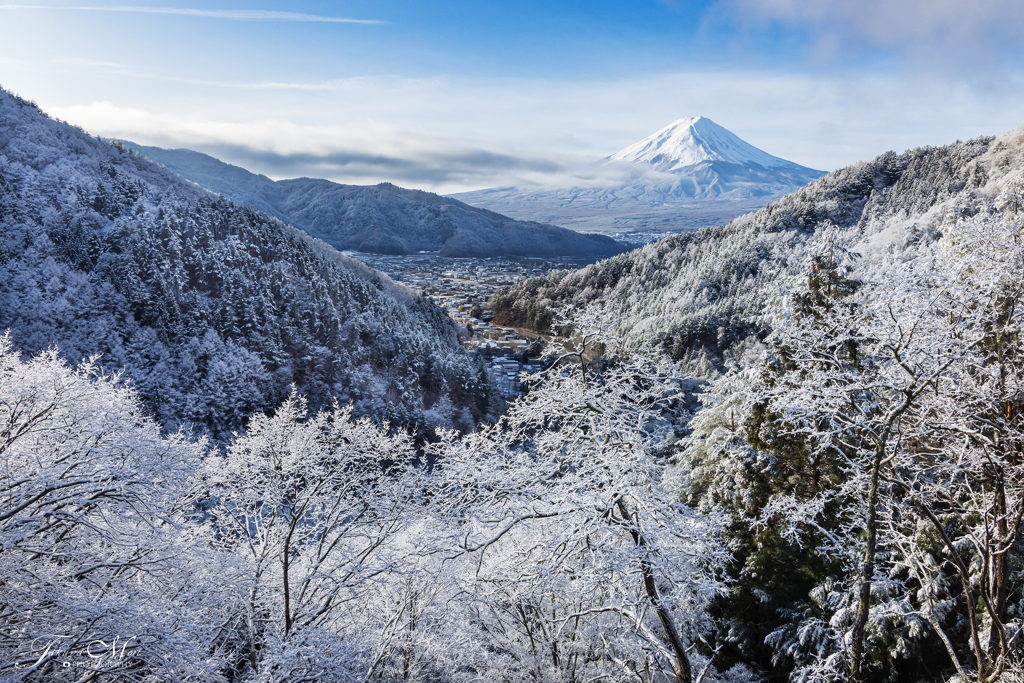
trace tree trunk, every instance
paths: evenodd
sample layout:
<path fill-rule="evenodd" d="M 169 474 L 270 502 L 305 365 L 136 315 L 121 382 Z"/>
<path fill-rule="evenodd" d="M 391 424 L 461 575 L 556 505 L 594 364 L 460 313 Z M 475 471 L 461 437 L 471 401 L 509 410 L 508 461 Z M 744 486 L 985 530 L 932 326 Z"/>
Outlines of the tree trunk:
<path fill-rule="evenodd" d="M 1009 528 L 1006 517 L 1007 511 L 1004 482 L 997 476 L 994 483 L 995 495 L 996 539 L 995 546 L 997 550 L 993 555 L 989 581 L 989 590 L 992 597 L 992 607 L 996 617 L 990 625 L 988 649 L 990 659 L 998 656 L 1004 646 L 1005 634 L 1000 627 L 1005 621 L 1005 611 L 1009 593 L 1009 589 L 1007 552 L 997 552 L 1011 542 Z"/>
<path fill-rule="evenodd" d="M 676 659 L 674 667 L 677 683 L 692 683 L 692 667 L 677 628 L 669 611 L 662 602 L 658 591 L 652 566 L 646 557 L 641 557 L 641 567 L 645 591 L 654 607 L 668 638 L 670 646 Z M 647 544 L 624 501 L 620 498 L 616 503 L 626 522 L 631 522 L 630 531 L 637 548 L 645 548 Z"/>
<path fill-rule="evenodd" d="M 873 580 L 877 534 L 877 515 L 878 483 L 881 466 L 884 455 L 884 442 L 877 445 L 872 464 L 871 477 L 867 505 L 868 509 L 866 546 L 859 590 L 859 601 L 856 620 L 852 633 L 851 660 L 851 678 L 855 681 L 862 680 L 863 675 L 864 643 L 866 627 L 869 615 L 871 587 Z"/>

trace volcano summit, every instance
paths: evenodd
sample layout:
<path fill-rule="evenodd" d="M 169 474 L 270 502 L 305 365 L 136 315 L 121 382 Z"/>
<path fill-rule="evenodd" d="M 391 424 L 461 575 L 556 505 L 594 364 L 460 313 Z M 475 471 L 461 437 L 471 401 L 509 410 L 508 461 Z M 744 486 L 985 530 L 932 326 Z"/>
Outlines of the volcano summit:
<path fill-rule="evenodd" d="M 594 174 L 605 179 L 597 181 L 581 181 L 580 186 L 535 190 L 511 187 L 490 189 L 456 195 L 463 202 L 501 212 L 521 220 L 535 220 L 585 230 L 609 232 L 635 230 L 683 231 L 723 222 L 759 207 L 825 174 L 760 150 L 704 116 L 681 119 L 604 159 Z"/>

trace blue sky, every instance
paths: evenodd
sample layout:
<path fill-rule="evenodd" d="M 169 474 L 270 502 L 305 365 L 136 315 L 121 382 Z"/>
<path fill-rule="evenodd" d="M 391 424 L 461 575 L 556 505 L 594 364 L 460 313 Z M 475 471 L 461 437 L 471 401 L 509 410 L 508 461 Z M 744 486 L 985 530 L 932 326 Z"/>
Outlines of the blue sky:
<path fill-rule="evenodd" d="M 523 2 L 172 2 L 126 5 L 85 2 L 0 2 L 0 85 L 38 102 L 47 111 L 97 134 L 163 146 L 195 148 L 276 178 L 309 175 L 356 183 L 388 182 L 448 192 L 500 185 L 561 185 L 588 171 L 591 163 L 684 116 L 705 115 L 767 152 L 827 171 L 885 151 L 1003 132 L 1024 122 L 1024 3 L 1016 0 L 779 0 Z"/>

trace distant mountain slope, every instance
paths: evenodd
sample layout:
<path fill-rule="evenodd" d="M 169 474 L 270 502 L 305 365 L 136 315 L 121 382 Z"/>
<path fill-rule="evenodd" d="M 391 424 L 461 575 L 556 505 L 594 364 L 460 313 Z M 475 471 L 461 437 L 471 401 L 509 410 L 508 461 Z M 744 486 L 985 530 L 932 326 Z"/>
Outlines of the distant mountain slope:
<path fill-rule="evenodd" d="M 459 328 L 436 307 L 375 271 L 269 216 L 213 195 L 117 144 L 109 144 L 46 116 L 33 104 L 0 90 L 0 331 L 9 330 L 14 346 L 31 354 L 55 344 L 72 362 L 97 353 L 105 371 L 124 371 L 165 426 L 192 423 L 218 437 L 240 427 L 251 411 L 275 408 L 293 383 L 317 405 L 336 397 L 353 403 L 357 412 L 406 424 L 471 426 L 486 408 L 487 378 L 459 345 Z"/>
<path fill-rule="evenodd" d="M 1024 129 L 1017 129 L 998 139 L 980 138 L 943 147 L 915 149 L 901 154 L 890 153 L 831 173 L 755 213 L 738 218 L 724 227 L 675 236 L 588 267 L 528 280 L 495 294 L 496 322 L 543 329 L 550 322 L 550 306 L 604 301 L 618 317 L 619 331 L 633 340 L 654 339 L 676 356 L 721 363 L 725 351 L 750 335 L 764 333 L 769 323 L 766 316 L 778 301 L 786 281 L 800 273 L 817 230 L 830 221 L 839 227 L 844 245 L 864 255 L 859 267 L 865 272 L 917 254 L 941 236 L 943 221 L 954 219 L 958 211 L 968 211 L 975 193 L 994 193 L 1001 177 L 1024 168 Z"/>
<path fill-rule="evenodd" d="M 169 150 L 126 142 L 125 144 L 187 179 L 235 201 L 269 213 L 340 249 L 391 254 L 415 253 L 419 251 L 439 252 L 447 256 L 517 256 L 601 258 L 620 253 L 626 249 L 607 237 L 583 234 L 546 224 L 517 221 L 502 215 L 428 192 L 402 189 L 387 183 L 374 186 L 342 185 L 325 180 L 304 178 L 276 182 L 200 153 L 185 149 Z"/>
<path fill-rule="evenodd" d="M 120 141 L 128 148 L 138 152 L 185 179 L 234 201 L 288 222 L 288 217 L 277 208 L 284 197 L 282 191 L 269 177 L 252 173 L 242 168 L 225 163 L 205 154 L 186 149 L 166 150 L 156 147 L 148 147 L 125 141 Z"/>
<path fill-rule="evenodd" d="M 674 180 L 665 183 L 649 182 L 648 195 L 664 201 L 672 197 L 702 199 L 743 199 L 774 196 L 793 190 L 825 174 L 771 155 L 747 143 L 729 131 L 705 117 L 681 119 L 650 136 L 608 157 L 610 163 L 645 165 L 653 170 L 674 176 Z"/>
<path fill-rule="evenodd" d="M 580 229 L 610 230 L 688 230 L 725 222 L 739 215 L 763 206 L 772 198 L 776 198 L 822 176 L 824 172 L 813 170 L 769 154 L 747 143 L 706 117 L 681 119 L 605 159 L 606 168 L 594 175 L 609 175 L 618 179 L 600 180 L 568 189 L 534 190 L 519 188 L 497 188 L 454 195 L 469 204 L 504 212 L 521 219 L 554 221 Z"/>

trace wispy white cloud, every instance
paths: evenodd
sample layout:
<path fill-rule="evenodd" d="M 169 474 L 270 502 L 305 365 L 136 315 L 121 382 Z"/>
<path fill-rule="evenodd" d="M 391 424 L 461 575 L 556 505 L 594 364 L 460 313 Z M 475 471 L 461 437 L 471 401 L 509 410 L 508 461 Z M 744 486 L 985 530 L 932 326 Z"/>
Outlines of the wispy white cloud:
<path fill-rule="evenodd" d="M 779 20 L 794 23 L 830 27 L 836 30 L 844 30 L 876 45 L 905 45 L 919 39 L 946 37 L 953 40 L 965 40 L 982 32 L 1000 27 L 1024 35 L 1024 6 L 1017 0 L 976 0 L 966 3 L 961 0 L 813 0 L 732 0 L 732 4 L 746 11 L 738 16 Z"/>
<path fill-rule="evenodd" d="M 141 107 L 106 101 L 43 108 L 94 133 L 162 147 L 197 149 L 274 178 L 309 176 L 362 185 L 386 181 L 448 193 L 502 185 L 550 187 L 591 184 L 610 171 L 593 163 L 680 117 L 704 114 L 766 152 L 815 168 L 831 170 L 884 152 L 1002 132 L 1024 122 L 1024 80 L 1008 82 L 1003 93 L 972 90 L 971 86 L 877 76 L 842 79 L 821 76 L 726 72 L 705 73 L 690 72 L 602 82 L 570 83 L 539 80 L 382 77 L 339 79 L 325 92 L 290 90 L 278 97 L 257 89 L 229 99 L 208 88 L 152 105 L 136 95 Z"/>
<path fill-rule="evenodd" d="M 142 70 L 127 64 L 83 58 L 57 58 L 49 61 L 54 64 L 58 64 L 103 69 L 123 75 L 141 79 L 236 90 L 276 90 L 321 91 L 342 90 L 347 87 L 345 80 L 315 81 L 236 81 L 201 79 L 158 73 Z"/>
<path fill-rule="evenodd" d="M 274 21 L 363 24 L 382 24 L 389 23 L 381 20 L 326 16 L 282 11 L 252 10 L 215 10 L 187 8 L 133 6 L 66 6 L 8 4 L 0 6 L 0 10 L 62 10 L 157 14 L 199 17 L 246 21 Z"/>
<path fill-rule="evenodd" d="M 1024 35 L 1024 4 L 1018 0 L 826 0 L 720 0 L 707 15 L 710 21 L 742 25 L 751 31 L 772 24 L 806 31 L 814 59 L 839 62 L 850 54 L 880 48 L 910 57 L 917 65 L 946 69 L 955 64 L 965 71 L 975 68 L 981 63 L 996 63 L 1007 49 L 1018 50 Z"/>
<path fill-rule="evenodd" d="M 132 69 L 129 65 L 101 60 L 90 59 L 86 58 L 75 57 L 73 58 L 62 58 L 52 59 L 50 63 L 67 65 L 104 68 L 120 70 L 128 70 Z"/>
<path fill-rule="evenodd" d="M 91 133 L 169 148 L 184 147 L 201 151 L 276 179 L 296 177 L 325 177 L 342 183 L 375 184 L 386 180 L 408 187 L 450 192 L 500 185 L 565 186 L 597 182 L 597 176 L 616 172 L 594 164 L 597 156 L 543 148 L 542 144 L 527 146 L 509 144 L 508 139 L 471 139 L 435 129 L 428 132 L 414 125 L 400 126 L 366 119 L 337 124 L 310 124 L 281 119 L 243 120 L 219 120 L 200 116 L 154 112 L 134 107 L 122 107 L 110 102 L 95 102 L 90 104 L 51 109 L 54 115 L 82 126 Z"/>

